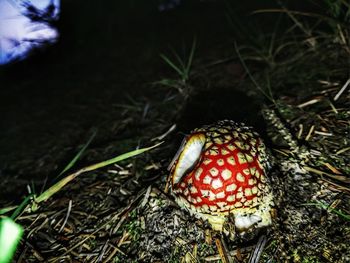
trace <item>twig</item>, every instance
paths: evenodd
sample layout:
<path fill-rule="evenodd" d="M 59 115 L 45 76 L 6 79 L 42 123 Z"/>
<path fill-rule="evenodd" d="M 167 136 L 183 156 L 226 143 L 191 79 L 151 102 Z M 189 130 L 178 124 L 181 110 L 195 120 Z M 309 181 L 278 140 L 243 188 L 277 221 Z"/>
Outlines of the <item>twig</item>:
<path fill-rule="evenodd" d="M 64 228 L 67 222 L 71 211 L 72 205 L 72 200 L 69 200 L 68 208 L 66 216 L 64 221 L 61 227 L 58 232 L 58 233 L 62 232 L 62 231 Z"/>
<path fill-rule="evenodd" d="M 335 114 L 338 114 L 339 113 L 335 106 L 333 105 L 331 101 L 328 101 L 332 110 Z"/>
<path fill-rule="evenodd" d="M 176 129 L 176 124 L 173 124 L 165 133 L 161 135 L 151 139 L 151 141 L 160 140 L 162 140 L 173 131 Z"/>
<path fill-rule="evenodd" d="M 146 205 L 149 198 L 150 193 L 152 189 L 151 184 L 147 189 L 147 190 L 140 206 L 140 207 L 144 207 Z"/>
<path fill-rule="evenodd" d="M 338 100 L 339 98 L 349 85 L 350 83 L 350 77 L 347 81 L 335 96 L 334 99 L 334 101 Z"/>
<path fill-rule="evenodd" d="M 126 207 L 120 212 L 115 215 L 105 222 L 100 226 L 95 229 L 92 233 L 88 235 L 82 240 L 74 245 L 62 254 L 61 256 L 64 256 L 70 253 L 76 248 L 84 244 L 87 240 L 100 231 L 105 227 L 112 222 L 115 222 L 117 218 L 123 217 L 124 214 L 128 212 L 131 208 L 139 199 L 144 193 L 144 191 L 141 191 L 141 193 Z M 53 259 L 49 261 L 52 261 L 56 259 Z"/>
<path fill-rule="evenodd" d="M 322 162 L 323 166 L 324 165 L 335 174 L 340 175 L 342 175 L 342 173 L 336 168 L 330 164 L 328 163 Z"/>
<path fill-rule="evenodd" d="M 305 139 L 307 141 L 310 139 L 315 127 L 316 126 L 312 125 Z"/>
<path fill-rule="evenodd" d="M 102 248 L 102 249 L 96 261 L 99 262 L 101 262 L 108 246 L 109 242 L 109 240 L 107 240 Z"/>
<path fill-rule="evenodd" d="M 330 188 L 332 190 L 342 192 L 347 194 L 350 195 L 350 188 L 340 185 L 332 181 L 328 180 L 324 178 L 321 179 L 321 180 L 330 185 L 327 187 Z"/>
<path fill-rule="evenodd" d="M 304 169 L 309 172 L 311 172 L 317 174 L 321 176 L 326 176 L 333 179 L 340 181 L 344 183 L 350 183 L 350 179 L 345 176 L 339 175 L 335 175 L 316 169 L 311 167 L 305 166 L 303 166 L 303 170 Z"/>
<path fill-rule="evenodd" d="M 299 131 L 297 135 L 297 138 L 300 139 L 302 135 L 303 131 L 303 124 L 299 124 Z"/>
<path fill-rule="evenodd" d="M 118 252 L 125 256 L 126 254 L 121 250 L 117 247 L 110 244 L 108 245 L 111 246 L 113 249 L 112 253 L 102 262 L 105 263 L 111 262 L 111 260 L 117 252 Z"/>
<path fill-rule="evenodd" d="M 296 106 L 299 108 L 303 108 L 307 106 L 312 105 L 319 102 L 321 100 L 320 98 L 316 98 L 305 102 L 298 105 Z"/>
<path fill-rule="evenodd" d="M 221 240 L 218 238 L 216 238 L 215 241 L 220 257 L 223 263 L 229 263 L 229 261 L 226 250 L 225 249 L 222 244 Z"/>
<path fill-rule="evenodd" d="M 336 155 L 338 155 L 345 152 L 350 150 L 350 147 L 346 147 L 346 148 L 341 149 L 336 152 Z"/>
<path fill-rule="evenodd" d="M 314 131 L 314 133 L 318 135 L 329 136 L 333 136 L 333 134 L 332 133 L 328 133 L 320 131 Z"/>
<path fill-rule="evenodd" d="M 252 252 L 248 262 L 251 263 L 258 263 L 262 253 L 264 250 L 267 240 L 266 235 L 262 235 L 259 239 L 257 244 L 253 252 Z"/>

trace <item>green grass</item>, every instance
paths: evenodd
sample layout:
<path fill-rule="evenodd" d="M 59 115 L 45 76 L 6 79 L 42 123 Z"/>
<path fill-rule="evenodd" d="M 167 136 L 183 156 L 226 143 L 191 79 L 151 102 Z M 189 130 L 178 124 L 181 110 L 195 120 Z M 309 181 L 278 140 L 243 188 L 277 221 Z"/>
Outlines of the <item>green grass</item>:
<path fill-rule="evenodd" d="M 74 166 L 81 156 L 85 151 L 92 141 L 96 135 L 97 134 L 97 130 L 94 130 L 92 135 L 91 135 L 89 139 L 83 146 L 80 150 L 74 157 L 66 166 L 59 174 L 57 177 L 59 177 L 67 171 Z"/>
<path fill-rule="evenodd" d="M 143 148 L 131 151 L 120 155 L 110 159 L 85 167 L 67 176 L 59 181 L 37 197 L 33 198 L 35 199 L 35 203 L 38 204 L 44 201 L 45 201 L 60 190 L 68 183 L 74 179 L 78 176 L 84 173 L 99 169 L 104 167 L 121 161 L 135 156 L 141 154 L 154 148 L 159 146 L 162 143 L 158 143 L 158 144 L 151 146 L 152 147 Z"/>
<path fill-rule="evenodd" d="M 176 78 L 164 78 L 160 80 L 152 83 L 154 85 L 158 85 L 172 88 L 177 90 L 178 92 L 186 97 L 188 96 L 191 90 L 190 88 L 189 81 L 192 75 L 193 61 L 197 45 L 196 38 L 194 38 L 191 48 L 187 56 L 186 53 L 182 59 L 179 54 L 172 49 L 172 57 L 164 54 L 160 54 L 160 56 L 163 60 L 176 74 Z"/>
<path fill-rule="evenodd" d="M 349 37 L 350 33 L 349 23 L 350 19 L 350 4 L 346 1 L 340 0 L 336 1 L 324 0 L 317 3 L 319 9 L 324 10 L 323 13 L 317 14 L 304 12 L 296 10 L 290 10 L 281 3 L 281 8 L 260 10 L 253 12 L 253 16 L 260 18 L 264 14 L 276 15 L 276 24 L 272 32 L 262 33 L 253 33 L 257 30 L 248 31 L 250 35 L 242 45 L 239 39 L 234 48 L 241 62 L 253 84 L 254 89 L 261 93 L 272 103 L 285 90 L 297 91 L 301 87 L 307 91 L 313 89 L 317 80 L 342 79 L 348 77 L 348 71 L 350 51 Z M 284 25 L 290 24 L 287 30 L 281 33 L 281 20 Z M 240 27 L 237 22 L 233 24 L 236 31 L 241 32 Z"/>
<path fill-rule="evenodd" d="M 256 88 L 258 90 L 270 101 L 276 104 L 275 99 L 274 99 L 270 83 L 270 78 L 269 80 L 267 73 L 266 76 L 266 87 L 265 89 L 259 84 L 258 83 L 253 76 L 245 62 L 245 61 L 242 57 L 236 42 L 235 43 L 235 50 L 239 59 L 249 78 L 252 82 Z"/>
<path fill-rule="evenodd" d="M 38 196 L 35 196 L 35 194 L 27 196 L 24 200 L 20 205 L 9 208 L 4 208 L 0 210 L 0 215 L 4 214 L 16 209 L 11 217 L 14 219 L 28 207 L 29 204 L 31 211 L 35 211 L 39 208 L 39 204 L 48 200 L 52 196 L 58 192 L 66 185 L 81 174 L 95 170 L 127 159 L 141 154 L 154 148 L 158 146 L 163 143 L 159 143 L 150 147 L 138 149 L 119 155 L 115 157 L 83 168 L 65 177 L 50 187 Z M 76 157 L 81 155 L 83 151 L 79 151 L 78 155 L 76 155 L 67 167 L 71 167 L 76 161 L 77 159 Z M 88 140 L 91 141 L 92 137 Z"/>
<path fill-rule="evenodd" d="M 170 57 L 160 53 L 160 57 L 164 60 L 166 64 L 172 68 L 178 75 L 178 76 L 184 84 L 188 82 L 190 75 L 192 67 L 193 60 L 196 48 L 196 39 L 194 38 L 188 57 L 183 59 L 179 56 L 177 52 L 173 51 L 173 57 L 175 58 L 171 59 Z"/>

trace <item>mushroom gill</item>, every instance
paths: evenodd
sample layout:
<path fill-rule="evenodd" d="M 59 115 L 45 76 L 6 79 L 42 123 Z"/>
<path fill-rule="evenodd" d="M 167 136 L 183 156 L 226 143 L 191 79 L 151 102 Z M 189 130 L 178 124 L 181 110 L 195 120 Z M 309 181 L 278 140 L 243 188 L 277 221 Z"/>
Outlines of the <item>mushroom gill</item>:
<path fill-rule="evenodd" d="M 198 162 L 200 158 L 203 148 L 205 144 L 205 135 L 201 133 L 197 133 L 190 136 L 185 139 L 174 159 L 176 162 L 174 169 L 172 181 L 173 185 L 179 183 L 182 177 L 192 169 Z"/>

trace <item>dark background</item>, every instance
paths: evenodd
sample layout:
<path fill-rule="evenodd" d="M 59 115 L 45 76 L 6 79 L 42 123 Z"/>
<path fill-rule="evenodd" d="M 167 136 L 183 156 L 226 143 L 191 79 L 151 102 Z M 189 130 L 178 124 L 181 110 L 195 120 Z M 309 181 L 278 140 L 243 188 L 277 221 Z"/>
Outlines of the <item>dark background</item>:
<path fill-rule="evenodd" d="M 257 24 L 260 30 L 270 31 L 276 20 L 277 15 L 252 15 L 251 12 L 256 9 L 280 7 L 275 1 L 185 1 L 175 8 L 164 12 L 158 10 L 159 1 L 75 1 L 61 0 L 61 16 L 58 26 L 61 38 L 57 44 L 37 52 L 27 60 L 11 64 L 1 69 L 0 110 L 1 114 L 0 129 L 0 174 L 10 182 L 25 183 L 29 181 L 42 181 L 45 176 L 54 174 L 79 146 L 86 141 L 92 129 L 97 127 L 107 130 L 117 120 L 122 118 L 120 104 L 130 104 L 131 100 L 143 97 L 156 96 L 157 90 L 152 89 L 150 83 L 172 75 L 172 70 L 159 58 L 160 53 L 169 54 L 171 49 L 178 51 L 189 49 L 194 38 L 198 39 L 195 60 L 205 63 L 233 55 L 232 41 L 249 41 L 234 30 L 228 21 L 228 16 L 234 17 L 244 29 L 246 24 L 246 31 L 253 30 Z M 307 8 L 305 1 L 292 1 L 290 8 Z M 109 138 L 119 136 L 109 130 L 98 140 L 107 142 Z M 196 101 L 195 107 L 204 103 Z M 196 117 L 189 114 L 189 121 Z M 239 100 L 243 104 L 247 100 Z"/>

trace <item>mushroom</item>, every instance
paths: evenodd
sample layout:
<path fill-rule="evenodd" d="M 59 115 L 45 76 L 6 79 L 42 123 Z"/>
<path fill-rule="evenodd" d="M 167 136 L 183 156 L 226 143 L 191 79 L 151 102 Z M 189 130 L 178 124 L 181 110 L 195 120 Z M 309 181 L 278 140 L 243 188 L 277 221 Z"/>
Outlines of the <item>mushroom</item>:
<path fill-rule="evenodd" d="M 225 221 L 229 215 L 233 215 L 236 229 L 242 232 L 253 227 L 264 227 L 271 224 L 271 217 L 270 212 L 273 200 L 266 174 L 269 166 L 265 146 L 258 134 L 249 127 L 229 120 L 225 120 L 196 129 L 188 136 L 184 140 L 180 148 L 169 167 L 172 191 L 176 198 L 176 202 L 197 217 L 208 220 L 214 230 L 222 231 Z"/>

